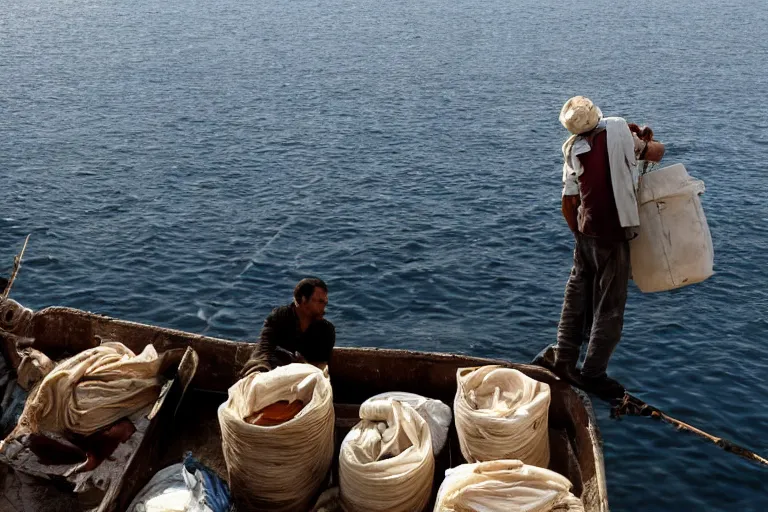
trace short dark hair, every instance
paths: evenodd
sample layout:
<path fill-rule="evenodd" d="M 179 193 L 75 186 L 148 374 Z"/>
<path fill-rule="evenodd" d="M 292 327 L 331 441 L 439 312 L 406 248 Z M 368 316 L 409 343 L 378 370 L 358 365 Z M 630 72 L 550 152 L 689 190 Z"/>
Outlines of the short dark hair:
<path fill-rule="evenodd" d="M 302 279 L 296 286 L 293 294 L 295 300 L 298 304 L 302 304 L 301 298 L 306 298 L 308 301 L 317 287 L 322 288 L 327 294 L 328 288 L 325 282 L 318 278 L 311 277 Z"/>

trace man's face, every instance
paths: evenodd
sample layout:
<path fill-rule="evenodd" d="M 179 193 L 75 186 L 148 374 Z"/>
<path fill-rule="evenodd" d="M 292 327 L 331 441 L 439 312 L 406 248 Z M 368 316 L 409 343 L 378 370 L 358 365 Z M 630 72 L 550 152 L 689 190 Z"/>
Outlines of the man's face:
<path fill-rule="evenodd" d="M 328 303 L 328 297 L 327 292 L 317 286 L 314 290 L 313 295 L 308 299 L 303 299 L 302 308 L 309 313 L 310 317 L 314 320 L 318 320 L 323 318 L 325 313 L 325 309 Z"/>

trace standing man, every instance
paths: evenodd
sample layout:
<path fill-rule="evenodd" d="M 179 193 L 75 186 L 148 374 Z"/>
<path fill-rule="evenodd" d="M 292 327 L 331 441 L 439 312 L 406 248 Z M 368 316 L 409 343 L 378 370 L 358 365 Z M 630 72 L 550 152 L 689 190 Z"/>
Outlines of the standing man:
<path fill-rule="evenodd" d="M 323 369 L 328 365 L 335 342 L 335 329 L 332 323 L 324 319 L 325 309 L 328 303 L 328 286 L 319 278 L 304 278 L 295 287 L 291 304 L 275 308 L 265 319 L 255 353 L 246 364 L 242 373 L 246 375 L 254 371 L 268 371 L 276 367 L 296 362 L 309 363 Z"/>
<path fill-rule="evenodd" d="M 607 376 L 608 362 L 621 337 L 630 271 L 629 239 L 635 236 L 633 229 L 640 225 L 636 196 L 637 168 L 636 153 L 647 149 L 622 117 L 603 118 L 600 109 L 585 97 L 577 96 L 567 100 L 558 119 L 572 135 L 563 146 L 564 163 L 563 172 L 562 213 L 575 238 L 573 266 L 566 287 L 556 345 L 548 347 L 534 360 L 534 364 L 545 366 L 564 379 L 605 398 L 618 398 L 624 395 L 623 385 Z M 576 368 L 584 338 L 588 340 L 587 353 L 580 371 Z"/>

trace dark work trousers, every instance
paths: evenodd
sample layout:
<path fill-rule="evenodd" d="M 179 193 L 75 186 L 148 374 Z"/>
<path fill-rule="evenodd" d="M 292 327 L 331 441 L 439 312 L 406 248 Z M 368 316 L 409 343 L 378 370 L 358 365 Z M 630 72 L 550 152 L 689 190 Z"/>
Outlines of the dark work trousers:
<path fill-rule="evenodd" d="M 566 287 L 564 301 L 557 336 L 557 358 L 559 362 L 575 365 L 578 360 L 581 346 L 585 338 L 589 340 L 587 352 L 581 372 L 584 377 L 601 377 L 605 375 L 609 360 L 621 337 L 630 271 L 629 245 L 627 241 L 609 241 L 593 238 L 577 233 L 575 237 L 574 262 Z"/>

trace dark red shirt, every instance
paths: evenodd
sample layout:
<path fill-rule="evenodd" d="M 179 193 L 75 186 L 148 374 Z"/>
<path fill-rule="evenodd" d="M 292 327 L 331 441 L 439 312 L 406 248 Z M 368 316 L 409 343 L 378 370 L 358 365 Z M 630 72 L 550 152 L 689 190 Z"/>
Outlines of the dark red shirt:
<path fill-rule="evenodd" d="M 579 159 L 584 171 L 578 179 L 580 196 L 580 204 L 578 214 L 578 228 L 581 233 L 587 236 L 598 238 L 614 240 L 625 240 L 624 230 L 621 226 L 613 192 L 607 145 L 607 131 L 603 129 L 585 137 L 591 148 L 589 152 L 578 155 Z"/>

